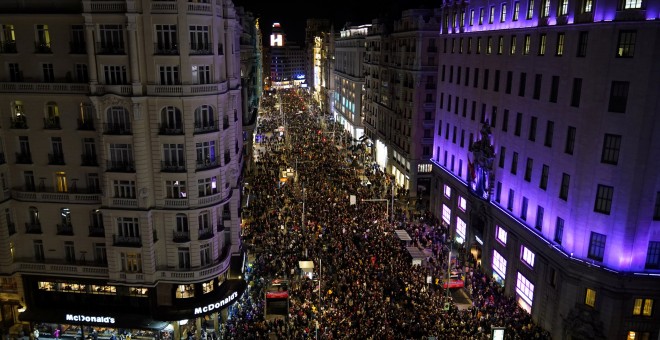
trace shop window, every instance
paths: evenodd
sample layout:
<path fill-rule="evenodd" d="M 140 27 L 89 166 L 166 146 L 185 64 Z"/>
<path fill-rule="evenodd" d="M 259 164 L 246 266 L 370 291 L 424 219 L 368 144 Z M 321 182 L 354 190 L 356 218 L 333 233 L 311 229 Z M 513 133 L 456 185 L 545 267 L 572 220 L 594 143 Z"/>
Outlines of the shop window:
<path fill-rule="evenodd" d="M 535 257 L 535 253 L 534 253 L 528 248 L 524 246 L 521 246 L 521 260 L 525 263 L 530 267 L 532 268 L 534 267 Z"/>
<path fill-rule="evenodd" d="M 194 297 L 194 285 L 192 284 L 186 284 L 182 285 L 178 285 L 176 292 L 176 297 L 177 299 L 184 298 L 190 298 Z"/>
<path fill-rule="evenodd" d="M 638 316 L 652 316 L 653 300 L 654 299 L 647 299 L 637 298 L 634 302 L 633 315 Z"/>
<path fill-rule="evenodd" d="M 501 245 L 506 245 L 507 241 L 508 232 L 499 226 L 496 226 L 496 237 L 499 243 L 503 244 Z"/>
<path fill-rule="evenodd" d="M 209 293 L 213 291 L 214 287 L 214 282 L 212 279 L 211 281 L 202 283 L 202 290 L 203 294 Z"/>
<path fill-rule="evenodd" d="M 500 275 L 502 279 L 503 280 L 506 276 L 506 270 L 507 262 L 505 258 L 498 252 L 495 249 L 493 252 L 493 268 L 494 272 Z"/>
<path fill-rule="evenodd" d="M 458 199 L 458 206 L 461 211 L 465 212 L 466 210 L 467 202 L 465 198 L 461 196 L 459 196 Z"/>

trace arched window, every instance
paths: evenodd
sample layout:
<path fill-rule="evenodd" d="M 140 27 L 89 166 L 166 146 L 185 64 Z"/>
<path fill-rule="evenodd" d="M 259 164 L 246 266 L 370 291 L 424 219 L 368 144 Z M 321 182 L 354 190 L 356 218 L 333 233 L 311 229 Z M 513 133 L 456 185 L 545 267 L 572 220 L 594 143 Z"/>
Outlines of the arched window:
<path fill-rule="evenodd" d="M 183 126 L 182 115 L 181 111 L 177 108 L 173 106 L 168 106 L 163 108 L 161 112 L 161 133 L 170 134 L 178 134 L 183 132 Z"/>
<path fill-rule="evenodd" d="M 194 113 L 195 121 L 195 130 L 200 129 L 203 131 L 207 131 L 215 129 L 215 121 L 214 112 L 212 107 L 208 105 L 202 105 L 196 109 Z"/>

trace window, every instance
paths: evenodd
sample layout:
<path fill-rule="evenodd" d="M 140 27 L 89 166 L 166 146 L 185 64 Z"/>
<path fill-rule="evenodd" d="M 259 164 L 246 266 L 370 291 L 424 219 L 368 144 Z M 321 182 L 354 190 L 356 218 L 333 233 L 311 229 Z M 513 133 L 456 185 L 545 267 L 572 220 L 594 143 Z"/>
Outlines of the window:
<path fill-rule="evenodd" d="M 469 25 L 472 26 L 473 26 L 474 16 L 475 12 L 474 9 L 472 9 L 470 10 L 469 19 Z"/>
<path fill-rule="evenodd" d="M 518 153 L 517 152 L 513 152 L 513 154 L 510 171 L 513 175 L 516 175 L 517 173 L 518 155 Z"/>
<path fill-rule="evenodd" d="M 495 6 L 491 6 L 489 12 L 489 24 L 493 24 L 495 15 Z"/>
<path fill-rule="evenodd" d="M 88 69 L 86 64 L 82 64 L 76 63 L 74 66 L 74 81 L 78 82 L 79 83 L 85 83 L 89 81 Z"/>
<path fill-rule="evenodd" d="M 500 203 L 501 197 L 502 187 L 502 183 L 498 181 L 497 184 L 496 188 L 496 192 L 495 201 L 498 203 Z"/>
<path fill-rule="evenodd" d="M 458 196 L 458 207 L 461 211 L 465 212 L 466 211 L 467 201 L 463 196 Z"/>
<path fill-rule="evenodd" d="M 211 47 L 209 35 L 209 26 L 194 25 L 190 25 L 189 28 L 189 32 L 190 46 L 191 54 L 211 54 Z"/>
<path fill-rule="evenodd" d="M 141 253 L 123 253 L 123 251 L 120 255 L 121 260 L 122 272 L 133 273 L 138 273 L 142 272 L 141 267 Z"/>
<path fill-rule="evenodd" d="M 483 24 L 484 14 L 484 8 L 480 8 L 479 11 L 479 13 L 478 24 L 481 25 Z"/>
<path fill-rule="evenodd" d="M 178 268 L 181 269 L 188 269 L 191 267 L 190 252 L 190 251 L 188 247 L 181 247 L 177 249 L 178 257 Z M 182 294 L 181 298 L 190 297 L 188 296 L 183 296 L 185 292 L 181 292 Z M 188 286 L 186 285 L 180 285 L 179 288 Z M 178 293 L 180 289 L 177 289 Z M 190 290 L 194 291 L 194 288 Z"/>
<path fill-rule="evenodd" d="M 68 263 L 75 263 L 76 259 L 75 258 L 75 251 L 74 242 L 70 241 L 65 241 L 64 244 L 65 261 Z"/>
<path fill-rule="evenodd" d="M 117 217 L 117 223 L 118 235 L 124 237 L 134 237 L 139 238 L 140 236 L 139 224 L 137 218 L 127 217 Z"/>
<path fill-rule="evenodd" d="M 660 242 L 656 241 L 650 241 L 649 244 L 647 253 L 646 262 L 645 268 L 652 269 L 660 269 Z"/>
<path fill-rule="evenodd" d="M 194 114 L 195 128 L 199 130 L 203 131 L 215 128 L 216 125 L 215 120 L 213 109 L 211 106 L 203 105 L 197 108 L 196 107 Z"/>
<path fill-rule="evenodd" d="M 528 204 L 528 198 L 523 196 L 522 204 L 521 209 L 520 215 L 521 219 L 526 221 L 527 220 Z"/>
<path fill-rule="evenodd" d="M 638 298 L 634 300 L 633 313 L 631 313 L 635 316 L 640 316 L 640 315 L 652 317 L 653 299 L 647 299 L 649 298 L 641 299 L 643 298 Z"/>
<path fill-rule="evenodd" d="M 192 80 L 193 84 L 212 84 L 211 76 L 210 65 L 192 65 Z"/>
<path fill-rule="evenodd" d="M 585 298 L 585 304 L 591 307 L 595 307 L 596 292 L 595 290 L 588 288 L 586 289 Z"/>
<path fill-rule="evenodd" d="M 537 206 L 537 210 L 536 219 L 535 228 L 540 231 L 542 230 L 543 224 L 544 213 L 544 209 L 541 205 Z"/>
<path fill-rule="evenodd" d="M 444 194 L 446 198 L 451 198 L 451 187 L 445 184 L 444 187 Z"/>
<path fill-rule="evenodd" d="M 521 97 L 523 97 L 525 96 L 526 84 L 526 73 L 522 72 L 521 74 L 520 72 L 519 83 L 519 91 L 518 95 Z"/>
<path fill-rule="evenodd" d="M 68 185 L 66 175 L 66 173 L 61 171 L 57 171 L 56 173 L 55 171 L 55 191 L 58 192 L 63 193 L 68 192 Z"/>
<path fill-rule="evenodd" d="M 573 81 L 571 99 L 571 103 L 570 105 L 574 107 L 579 107 L 581 98 L 581 96 L 582 78 L 574 78 Z"/>
<path fill-rule="evenodd" d="M 521 135 L 522 117 L 522 113 L 518 112 L 516 116 L 516 119 L 514 133 L 515 136 L 519 136 Z"/>
<path fill-rule="evenodd" d="M 159 54 L 178 54 L 177 31 L 177 25 L 155 25 L 156 41 L 155 52 Z"/>
<path fill-rule="evenodd" d="M 509 193 L 507 205 L 507 209 L 510 211 L 514 210 L 513 209 L 514 200 L 515 192 L 512 188 L 511 190 L 510 188 Z"/>
<path fill-rule="evenodd" d="M 530 128 L 528 138 L 531 141 L 535 141 L 536 137 L 536 134 L 538 119 L 537 117 L 531 117 L 530 124 Z"/>
<path fill-rule="evenodd" d="M 506 3 L 502 3 L 501 5 L 500 18 L 500 22 L 505 22 L 507 9 Z"/>
<path fill-rule="evenodd" d="M 188 237 L 189 229 L 188 218 L 186 214 L 179 213 L 175 215 L 176 223 L 176 233 L 182 234 L 187 237 Z"/>
<path fill-rule="evenodd" d="M 495 250 L 493 250 L 493 271 L 500 275 L 501 279 L 506 278 L 506 270 L 507 262 L 505 258 L 498 252 Z"/>
<path fill-rule="evenodd" d="M 515 55 L 516 53 L 516 44 L 517 40 L 516 35 L 512 35 L 510 41 L 510 55 Z M 506 92 L 509 93 L 511 92 Z"/>
<path fill-rule="evenodd" d="M 531 306 L 533 302 L 533 298 L 534 286 L 528 279 L 519 272 L 518 271 L 516 287 L 516 291 L 520 296 L 526 302 Z"/>
<path fill-rule="evenodd" d="M 611 89 L 610 93 L 608 111 L 611 112 L 621 113 L 625 113 L 626 109 L 628 93 L 629 89 L 629 82 L 625 81 L 613 81 L 611 85 Z"/>
<path fill-rule="evenodd" d="M 36 41 L 35 41 L 38 54 L 39 53 L 51 53 L 51 43 L 48 25 L 37 24 L 36 27 Z"/>
<path fill-rule="evenodd" d="M 581 13 L 589 13 L 592 11 L 593 7 L 593 0 L 582 0 L 581 3 L 580 9 Z"/>
<path fill-rule="evenodd" d="M 606 235 L 600 234 L 595 232 L 591 232 L 589 247 L 588 254 L 588 258 L 597 261 L 603 261 L 604 253 L 606 242 Z"/>
<path fill-rule="evenodd" d="M 128 83 L 127 79 L 126 70 L 125 66 L 109 65 L 104 65 L 104 80 L 106 85 L 123 85 Z"/>
<path fill-rule="evenodd" d="M 557 103 L 558 98 L 559 82 L 559 76 L 552 76 L 551 83 L 550 95 L 549 100 L 552 103 Z"/>
<path fill-rule="evenodd" d="M 621 136 L 612 134 L 605 134 L 602 152 L 601 162 L 603 163 L 616 165 L 618 162 L 619 153 L 621 142 Z"/>
<path fill-rule="evenodd" d="M 570 175 L 563 173 L 560 188 L 559 197 L 563 200 L 567 201 L 569 188 L 570 182 Z"/>
<path fill-rule="evenodd" d="M 9 77 L 9 81 L 12 82 L 19 82 L 23 81 L 23 74 L 18 63 L 8 63 Z"/>
<path fill-rule="evenodd" d="M 107 265 L 107 252 L 106 248 L 105 243 L 95 243 L 94 246 L 94 260 L 96 264 L 102 264 Z"/>
<path fill-rule="evenodd" d="M 518 21 L 519 17 L 520 8 L 520 4 L 519 1 L 515 1 L 513 6 L 513 10 L 512 21 Z"/>
<path fill-rule="evenodd" d="M 450 225 L 451 217 L 451 210 L 447 205 L 443 204 L 442 217 L 443 222 L 444 222 L 448 225 Z"/>
<path fill-rule="evenodd" d="M 568 11 L 568 0 L 559 0 L 559 2 L 557 12 L 558 12 L 557 14 L 558 16 L 562 16 L 567 15 Z"/>
<path fill-rule="evenodd" d="M 209 166 L 213 166 L 217 164 L 216 159 L 215 141 L 206 141 L 204 142 L 200 142 L 196 143 L 196 157 L 198 168 L 204 168 Z"/>
<path fill-rule="evenodd" d="M 547 185 L 549 173 L 549 166 L 543 163 L 542 170 L 539 186 L 541 189 L 545 190 L 547 189 Z"/>
<path fill-rule="evenodd" d="M 610 214 L 613 195 L 613 187 L 599 184 L 597 190 L 594 211 L 597 212 L 609 215 Z"/>
<path fill-rule="evenodd" d="M 165 182 L 166 192 L 166 198 L 187 198 L 186 181 L 169 180 Z"/>
<path fill-rule="evenodd" d="M 523 56 L 524 55 L 528 55 L 530 51 L 531 41 L 531 36 L 528 34 L 524 35 Z"/>
<path fill-rule="evenodd" d="M 621 9 L 641 9 L 642 7 L 642 0 L 622 0 L 622 2 L 621 3 L 623 8 Z"/>
<path fill-rule="evenodd" d="M 487 39 L 486 54 L 491 54 L 492 52 L 493 38 L 492 36 L 488 36 Z M 487 89 L 487 82 L 488 84 L 487 78 L 484 82 L 484 89 Z M 485 70 L 485 71 L 487 75 L 488 69 Z"/>
<path fill-rule="evenodd" d="M 564 219 L 560 218 L 562 217 L 557 217 L 556 222 L 554 237 L 554 241 L 560 244 L 562 243 L 563 235 L 564 223 Z"/>
<path fill-rule="evenodd" d="M 466 222 L 465 222 L 459 217 L 457 217 L 456 226 L 456 234 L 461 238 L 464 240 L 466 239 L 466 228 L 467 230 Z M 461 243 L 462 243 L 462 241 L 458 241 Z"/>
<path fill-rule="evenodd" d="M 179 285 L 176 290 L 176 298 L 191 298 L 195 296 L 194 291 L 195 293 L 194 284 L 182 284 L 184 285 Z M 188 248 L 179 248 L 179 255 L 184 249 L 188 249 Z M 189 264 L 188 267 L 183 267 L 186 268 L 190 268 Z M 189 250 L 188 251 L 188 258 L 189 256 Z M 188 263 L 190 263 L 189 260 Z"/>
<path fill-rule="evenodd" d="M 507 231 L 498 225 L 496 225 L 496 237 L 497 241 L 501 243 L 502 245 L 506 245 L 507 241 L 507 237 L 508 235 Z"/>
<path fill-rule="evenodd" d="M 575 140 L 576 136 L 576 128 L 571 126 L 569 126 L 567 132 L 566 142 L 565 149 L 565 153 L 572 155 L 574 151 Z"/>
<path fill-rule="evenodd" d="M 101 51 L 99 51 L 103 53 L 116 54 L 124 54 L 124 45 L 123 30 L 122 25 L 99 25 L 100 45 Z"/>
<path fill-rule="evenodd" d="M 507 132 L 508 130 L 509 114 L 509 110 L 505 108 L 504 112 L 502 124 L 502 130 L 503 132 Z"/>
<path fill-rule="evenodd" d="M 180 85 L 179 70 L 179 66 L 159 66 L 159 73 L 160 85 Z"/>
<path fill-rule="evenodd" d="M 133 163 L 132 144 L 110 144 L 109 148 L 110 154 L 110 168 L 124 168 L 128 169 L 133 168 Z"/>
<path fill-rule="evenodd" d="M 500 168 L 504 168 L 505 158 L 506 151 L 506 147 L 502 146 L 500 147 L 499 158 L 499 166 Z"/>
<path fill-rule="evenodd" d="M 212 244 L 208 243 L 200 246 L 200 263 L 202 267 L 205 266 L 210 265 L 212 262 L 212 252 L 211 245 Z"/>
<path fill-rule="evenodd" d="M 541 0 L 541 15 L 540 13 L 541 18 L 545 18 L 549 17 L 550 13 L 550 0 Z"/>
<path fill-rule="evenodd" d="M 523 245 L 521 247 L 521 253 L 520 257 L 522 261 L 532 268 L 534 267 L 535 255 L 536 254 Z"/>
<path fill-rule="evenodd" d="M 54 71 L 53 64 L 49 63 L 46 63 L 42 64 L 42 69 L 43 81 L 47 83 L 51 83 L 55 82 Z"/>
<path fill-rule="evenodd" d="M 217 185 L 217 181 L 216 176 L 215 176 L 208 178 L 198 179 L 198 195 L 199 197 L 203 197 L 212 195 L 217 194 L 218 190 Z"/>
<path fill-rule="evenodd" d="M 588 41 L 588 32 L 586 31 L 580 31 L 579 33 L 578 40 L 577 57 L 586 57 Z M 589 1 L 591 0 L 587 0 L 585 1 Z"/>
<path fill-rule="evenodd" d="M 163 144 L 163 169 L 169 169 L 173 170 L 182 169 L 185 167 L 184 152 L 184 148 L 183 144 Z"/>
<path fill-rule="evenodd" d="M 656 221 L 660 220 L 660 191 L 658 191 L 657 193 L 656 191 L 656 196 L 653 214 L 653 220 Z"/>
<path fill-rule="evenodd" d="M 544 33 L 539 35 L 539 46 L 538 55 L 541 56 L 545 55 L 546 47 L 547 35 Z"/>
<path fill-rule="evenodd" d="M 554 128 L 554 122 L 552 121 L 548 121 L 546 125 L 546 129 L 544 142 L 544 146 L 548 147 L 552 147 L 553 136 Z"/>
<path fill-rule="evenodd" d="M 529 182 L 531 181 L 533 166 L 533 159 L 531 158 L 527 158 L 525 171 L 524 178 L 525 181 Z"/>
<path fill-rule="evenodd" d="M 33 246 L 35 261 L 41 262 L 45 261 L 45 256 L 43 242 L 42 240 L 34 240 L 33 242 Z"/>
<path fill-rule="evenodd" d="M 565 35 L 564 33 L 558 33 L 557 36 L 557 40 L 556 51 L 555 55 L 558 56 L 562 56 L 564 51 L 564 47 Z"/>
<path fill-rule="evenodd" d="M 527 2 L 527 6 L 526 19 L 529 20 L 533 18 L 534 8 L 534 0 L 528 0 Z"/>

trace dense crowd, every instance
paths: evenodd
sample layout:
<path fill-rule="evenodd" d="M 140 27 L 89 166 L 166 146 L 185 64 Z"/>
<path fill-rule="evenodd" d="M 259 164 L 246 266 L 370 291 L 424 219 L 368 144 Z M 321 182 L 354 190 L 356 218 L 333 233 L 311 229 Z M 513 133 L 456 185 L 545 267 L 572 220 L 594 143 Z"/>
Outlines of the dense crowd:
<path fill-rule="evenodd" d="M 281 123 L 281 116 L 261 118 L 257 133 L 264 136 L 256 149 L 257 160 L 247 173 L 250 221 L 244 225 L 243 240 L 256 257 L 247 274 L 249 289 L 233 310 L 222 335 L 225 339 L 420 339 L 432 336 L 441 339 L 490 339 L 491 326 L 506 327 L 505 339 L 550 339 L 549 333 L 534 325 L 528 314 L 518 307 L 513 299 L 504 295 L 501 287 L 484 274 L 471 255 L 454 264 L 464 271 L 466 288 L 472 298 L 472 305 L 465 309 L 458 309 L 442 286 L 442 278 L 447 277 L 450 232 L 428 213 L 414 213 L 399 206 L 391 219 L 386 212 L 386 202 L 365 199 L 390 199 L 393 192 L 389 176 L 371 165 L 369 157 L 357 157 L 351 150 L 352 138 L 327 138 L 326 134 L 314 131 L 344 130 L 339 126 L 321 127 L 322 120 L 313 114 L 287 115 L 287 133 L 281 137 L 273 133 Z M 275 277 L 288 280 L 289 303 L 285 318 L 265 318 L 264 292 Z M 420 265 L 414 265 L 403 243 L 394 234 L 394 229 L 405 229 L 411 236 L 414 245 L 427 251 L 429 257 Z M 302 260 L 314 261 L 314 272 L 311 278 L 301 272 L 297 264 Z M 284 182 L 280 180 L 281 169 L 295 168 L 295 175 Z M 368 176 L 370 185 L 359 180 L 359 175 Z M 350 195 L 357 197 L 355 204 L 351 204 Z M 442 308 L 449 301 L 449 309 Z"/>

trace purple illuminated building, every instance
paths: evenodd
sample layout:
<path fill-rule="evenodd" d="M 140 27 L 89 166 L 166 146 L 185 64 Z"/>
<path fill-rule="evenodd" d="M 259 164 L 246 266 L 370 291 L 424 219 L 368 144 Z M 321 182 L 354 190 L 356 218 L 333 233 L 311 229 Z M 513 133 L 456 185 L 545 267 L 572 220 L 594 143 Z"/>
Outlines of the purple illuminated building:
<path fill-rule="evenodd" d="M 455 239 L 465 245 L 493 277 L 556 339 L 659 339 L 660 312 L 653 307 L 660 304 L 660 138 L 659 103 L 660 83 L 660 1 L 636 0 L 524 0 L 496 2 L 478 1 L 443 1 L 440 46 L 431 196 L 431 210 L 452 228 Z"/>

